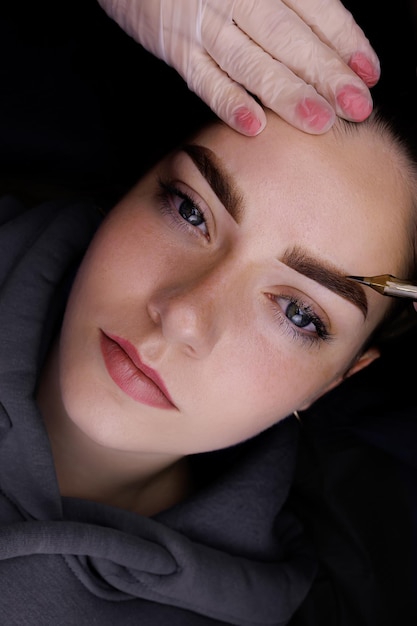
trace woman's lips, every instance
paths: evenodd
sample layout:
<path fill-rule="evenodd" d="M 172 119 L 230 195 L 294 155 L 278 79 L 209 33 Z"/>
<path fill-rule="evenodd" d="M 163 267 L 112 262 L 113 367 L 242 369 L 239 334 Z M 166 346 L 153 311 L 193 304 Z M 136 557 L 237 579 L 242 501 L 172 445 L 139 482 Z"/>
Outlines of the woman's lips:
<path fill-rule="evenodd" d="M 126 340 L 117 336 L 110 335 L 101 331 L 100 344 L 101 350 L 108 373 L 117 386 L 135 401 L 154 407 L 171 409 L 175 407 L 163 382 L 155 371 L 143 364 L 134 346 Z"/>

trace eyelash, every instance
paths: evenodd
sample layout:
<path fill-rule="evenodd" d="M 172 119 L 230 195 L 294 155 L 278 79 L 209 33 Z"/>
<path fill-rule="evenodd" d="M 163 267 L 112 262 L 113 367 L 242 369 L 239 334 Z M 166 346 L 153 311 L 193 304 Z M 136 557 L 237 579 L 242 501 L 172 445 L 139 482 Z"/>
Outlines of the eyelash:
<path fill-rule="evenodd" d="M 329 341 L 333 338 L 323 320 L 316 314 L 311 305 L 293 296 L 281 294 L 279 296 L 272 294 L 267 295 L 275 305 L 274 309 L 275 315 L 281 325 L 284 325 L 288 331 L 297 339 L 308 342 L 311 344 L 320 341 Z M 310 323 L 314 325 L 316 333 L 308 332 L 304 331 L 289 319 L 286 315 L 289 306 L 293 305 L 310 319 Z M 278 300 L 285 300 L 288 304 L 284 307 L 279 304 Z"/>
<path fill-rule="evenodd" d="M 199 203 L 188 194 L 179 189 L 174 184 L 158 179 L 158 198 L 160 202 L 160 208 L 162 213 L 172 218 L 174 225 L 182 229 L 185 228 L 187 232 L 192 232 L 195 236 L 197 231 L 208 240 L 210 239 L 209 231 L 206 217 L 206 213 Z M 199 225 L 194 225 L 181 215 L 173 200 L 174 197 L 180 198 L 184 202 L 188 203 L 191 209 L 199 214 L 206 229 L 206 233 L 203 232 Z"/>
<path fill-rule="evenodd" d="M 283 327 L 296 339 L 314 344 L 320 341 L 330 341 L 332 337 L 322 319 L 316 314 L 311 305 L 291 295 L 279 294 L 281 295 L 268 294 L 268 296 L 274 304 L 274 316 Z M 197 201 L 193 199 L 190 195 L 180 189 L 172 183 L 159 179 L 158 182 L 158 197 L 162 214 L 167 215 L 172 221 L 175 227 L 186 230 L 187 232 L 210 239 L 205 211 Z M 180 213 L 173 200 L 174 197 L 179 198 L 190 205 L 191 210 L 195 210 L 201 216 L 202 222 L 205 226 L 207 232 L 205 235 L 199 227 L 188 222 Z M 290 305 L 294 305 L 299 310 L 309 317 L 317 332 L 315 333 L 303 330 L 286 317 L 286 313 Z M 279 305 L 278 300 L 284 300 L 288 303 L 285 308 Z"/>

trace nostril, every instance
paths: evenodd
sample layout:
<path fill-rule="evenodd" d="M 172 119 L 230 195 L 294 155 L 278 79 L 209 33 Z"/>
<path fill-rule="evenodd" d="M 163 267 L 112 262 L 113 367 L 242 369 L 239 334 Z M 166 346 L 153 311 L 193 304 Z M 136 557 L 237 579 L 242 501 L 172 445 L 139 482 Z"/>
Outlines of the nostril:
<path fill-rule="evenodd" d="M 160 325 L 161 321 L 161 317 L 159 309 L 156 305 L 157 304 L 150 302 L 152 303 L 149 303 L 147 308 L 149 317 L 156 325 Z"/>

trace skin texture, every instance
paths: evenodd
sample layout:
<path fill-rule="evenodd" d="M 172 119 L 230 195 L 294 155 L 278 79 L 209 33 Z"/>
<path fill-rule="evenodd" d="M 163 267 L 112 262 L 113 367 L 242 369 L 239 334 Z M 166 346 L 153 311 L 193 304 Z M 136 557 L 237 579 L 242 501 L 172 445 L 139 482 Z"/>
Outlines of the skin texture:
<path fill-rule="evenodd" d="M 401 276 L 411 201 L 386 142 L 376 133 L 363 127 L 358 134 L 335 130 L 320 136 L 306 135 L 268 112 L 268 126 L 259 137 L 248 139 L 220 123 L 207 128 L 189 143 L 204 147 L 234 186 L 223 203 L 204 176 L 188 151 L 174 153 L 157 166 L 109 213 L 90 246 L 79 271 L 69 301 L 59 343 L 54 348 L 43 375 L 38 399 L 50 434 L 62 492 L 101 500 L 148 513 L 170 504 L 157 498 L 145 510 L 137 505 L 138 492 L 156 493 L 160 484 L 184 485 L 184 455 L 225 447 L 251 437 L 299 409 L 303 409 L 350 374 L 369 364 L 378 354 L 371 349 L 356 359 L 366 338 L 385 312 L 390 300 L 368 289 L 362 292 L 368 307 L 366 317 L 362 308 L 341 294 L 294 269 L 290 251 L 300 250 L 341 275 L 341 286 L 345 275 L 373 275 L 388 272 Z M 156 371 L 166 388 L 165 395 L 139 383 L 138 400 L 111 377 L 102 352 L 103 332 L 107 352 L 116 363 L 121 341 L 126 340 L 135 348 L 144 366 Z M 294 324 L 297 307 L 302 307 L 303 329 Z M 238 223 L 224 207 L 235 200 Z M 197 215 L 196 226 L 184 218 L 184 209 Z M 188 491 L 180 486 L 172 495 L 174 502 Z M 150 406 L 151 397 L 159 406 Z M 122 378 L 125 370 L 116 368 Z"/>

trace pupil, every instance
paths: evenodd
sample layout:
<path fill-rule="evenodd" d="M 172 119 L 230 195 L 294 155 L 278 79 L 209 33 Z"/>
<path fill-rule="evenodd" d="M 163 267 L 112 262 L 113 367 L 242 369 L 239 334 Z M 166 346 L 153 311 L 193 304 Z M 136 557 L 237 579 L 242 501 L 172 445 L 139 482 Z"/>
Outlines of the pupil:
<path fill-rule="evenodd" d="M 181 205 L 180 212 L 181 216 L 191 224 L 194 225 L 200 225 L 203 221 L 201 216 L 197 209 L 191 205 L 184 202 Z"/>
<path fill-rule="evenodd" d="M 310 322 L 309 317 L 304 315 L 304 312 L 294 303 L 290 303 L 287 310 L 287 314 L 291 321 L 299 327 L 303 327 L 307 326 Z"/>

